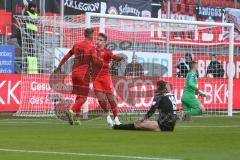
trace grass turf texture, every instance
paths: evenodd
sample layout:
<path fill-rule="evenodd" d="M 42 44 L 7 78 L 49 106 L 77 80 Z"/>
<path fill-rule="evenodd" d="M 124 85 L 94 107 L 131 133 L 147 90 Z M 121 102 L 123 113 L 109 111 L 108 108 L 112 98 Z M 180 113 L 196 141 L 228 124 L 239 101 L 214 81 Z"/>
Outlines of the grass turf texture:
<path fill-rule="evenodd" d="M 163 133 L 140 131 L 116 131 L 109 129 L 104 120 L 95 119 L 90 121 L 85 121 L 82 126 L 71 126 L 64 122 L 59 120 L 23 119 L 0 119 L 0 159 L 3 160 L 54 160 L 75 160 L 79 159 L 84 160 L 137 159 L 136 155 L 142 159 L 147 157 L 188 160 L 213 160 L 240 159 L 240 116 L 234 117 L 198 117 L 189 122 L 178 122 L 175 132 L 171 133 Z M 112 155 L 117 155 L 117 157 L 98 156 L 99 154 Z M 119 157 L 119 155 L 129 156 L 131 157 Z M 42 152 L 27 152 L 29 151 L 44 151 Z"/>

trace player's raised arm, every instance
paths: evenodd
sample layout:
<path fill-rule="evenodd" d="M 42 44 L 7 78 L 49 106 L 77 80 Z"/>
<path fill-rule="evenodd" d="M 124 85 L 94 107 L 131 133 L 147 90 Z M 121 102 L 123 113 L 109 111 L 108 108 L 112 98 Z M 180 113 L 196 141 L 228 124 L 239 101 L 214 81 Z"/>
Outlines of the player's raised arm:
<path fill-rule="evenodd" d="M 73 47 L 63 58 L 59 64 L 61 66 L 67 62 L 65 61 L 69 61 L 68 60 L 73 54 Z"/>
<path fill-rule="evenodd" d="M 74 47 L 63 57 L 58 66 L 55 70 L 55 72 L 60 70 L 62 65 L 64 65 L 73 54 L 73 49 Z"/>

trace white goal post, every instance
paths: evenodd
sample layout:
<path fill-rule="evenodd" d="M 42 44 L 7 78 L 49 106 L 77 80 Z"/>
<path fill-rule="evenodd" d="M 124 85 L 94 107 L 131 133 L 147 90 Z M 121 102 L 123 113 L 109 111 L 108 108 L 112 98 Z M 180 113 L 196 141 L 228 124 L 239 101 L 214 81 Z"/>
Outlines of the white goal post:
<path fill-rule="evenodd" d="M 228 23 L 222 23 L 191 21 L 138 17 L 93 13 L 86 13 L 85 16 L 66 16 L 62 19 L 57 16 L 40 16 L 38 19 L 38 29 L 36 36 L 32 37 L 24 28 L 26 22 L 32 21 L 29 17 L 21 16 L 15 17 L 20 24 L 22 37 L 23 69 L 21 92 L 21 103 L 16 116 L 43 117 L 52 117 L 56 115 L 56 97 L 68 100 L 60 103 L 74 103 L 74 95 L 69 94 L 59 93 L 49 86 L 49 78 L 55 68 L 60 61 L 56 59 L 60 52 L 64 55 L 69 51 L 74 44 L 84 39 L 83 33 L 84 29 L 90 27 L 94 29 L 94 43 L 96 43 L 96 37 L 99 32 L 104 32 L 108 37 L 108 47 L 112 50 L 114 54 L 123 54 L 128 58 L 126 64 L 117 64 L 111 63 L 111 73 L 114 89 L 114 93 L 118 99 L 118 106 L 122 114 L 129 115 L 135 111 L 144 112 L 149 109 L 155 85 L 158 80 L 165 80 L 173 85 L 173 91 L 177 99 L 178 107 L 181 110 L 181 96 L 184 85 L 184 77 L 186 73 L 182 73 L 183 67 L 187 67 L 187 59 L 189 58 L 198 62 L 199 68 L 199 88 L 211 95 L 207 98 L 201 98 L 200 100 L 207 109 L 207 115 L 225 115 L 232 116 L 233 112 L 233 89 L 234 67 L 234 24 Z M 86 112 L 91 111 L 95 114 L 103 114 L 98 111 L 99 108 L 95 98 L 90 98 L 83 108 L 82 112 Z M 29 52 L 33 52 L 37 60 L 38 72 L 28 73 L 28 62 Z M 209 67 L 213 57 L 220 62 L 222 70 L 222 74 L 210 71 Z M 71 62 L 64 67 L 65 74 L 71 75 Z M 138 63 L 141 67 L 141 72 L 138 67 L 128 68 L 131 63 L 133 67 Z M 70 84 L 72 79 L 68 77 L 66 84 Z"/>
<path fill-rule="evenodd" d="M 99 18 L 100 18 L 98 26 L 100 31 L 104 33 L 105 31 L 106 24 L 105 20 L 108 19 L 126 20 L 143 22 L 155 22 L 160 24 L 163 23 L 170 24 L 166 26 L 170 29 L 169 25 L 174 24 L 199 25 L 197 26 L 214 27 L 218 26 L 223 27 L 229 27 L 229 50 L 228 55 L 229 55 L 228 76 L 228 111 L 227 109 L 228 116 L 232 116 L 233 112 L 233 89 L 234 65 L 233 61 L 234 57 L 234 24 L 232 23 L 223 23 L 209 22 L 195 21 L 181 20 L 167 19 L 138 17 L 131 16 L 115 15 L 106 14 L 98 13 L 93 13 L 89 12 L 87 13 L 86 14 L 86 27 L 89 28 L 95 26 L 94 21 L 92 24 L 92 19 Z M 132 30 L 132 32 L 137 32 L 134 30 Z M 167 50 L 168 55 L 169 54 L 169 50 Z M 169 42 L 165 44 L 169 45 Z M 153 30 L 149 31 L 152 32 L 152 31 Z"/>

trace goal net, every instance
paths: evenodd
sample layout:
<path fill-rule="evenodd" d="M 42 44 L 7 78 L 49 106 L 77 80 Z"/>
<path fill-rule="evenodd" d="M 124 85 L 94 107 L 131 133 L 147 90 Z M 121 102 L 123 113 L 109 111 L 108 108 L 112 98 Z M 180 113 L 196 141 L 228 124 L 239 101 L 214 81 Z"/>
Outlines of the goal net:
<path fill-rule="evenodd" d="M 35 117 L 50 116 L 58 116 L 60 110 L 60 116 L 67 107 L 74 104 L 76 95 L 71 94 L 72 87 L 71 76 L 71 59 L 65 65 L 62 73 L 58 77 L 54 77 L 53 70 L 58 64 L 61 58 L 70 50 L 74 43 L 78 42 L 84 39 L 83 33 L 85 28 L 94 28 L 94 43 L 96 43 L 96 36 L 101 32 L 105 33 L 108 37 L 107 47 L 112 50 L 114 54 L 124 56 L 128 59 L 123 63 L 110 62 L 110 71 L 114 93 L 118 101 L 118 105 L 121 114 L 127 116 L 145 113 L 150 107 L 157 81 L 162 80 L 166 81 L 172 85 L 173 91 L 177 100 L 177 106 L 178 110 L 182 110 L 181 100 L 181 96 L 183 92 L 185 78 L 189 68 L 189 62 L 195 60 L 198 64 L 198 88 L 208 94 L 206 98 L 198 97 L 201 102 L 206 109 L 206 115 L 231 115 L 234 108 L 232 101 L 234 72 L 233 45 L 234 32 L 232 24 L 224 23 L 201 22 L 146 18 L 90 13 L 88 13 L 84 16 L 67 16 L 63 18 L 54 16 L 52 17 L 41 17 L 37 20 L 38 30 L 34 36 L 24 28 L 26 20 L 31 21 L 28 17 L 16 17 L 21 27 L 23 50 L 23 69 L 21 92 L 21 102 L 19 110 L 16 114 L 18 116 L 31 116 Z M 82 112 L 84 116 L 95 115 L 101 115 L 103 112 L 100 108 L 96 99 L 93 90 L 88 93 L 88 99 L 82 108 Z M 60 80 L 64 86 L 64 93 L 62 88 L 56 85 Z M 93 87 L 90 83 L 90 89 Z"/>

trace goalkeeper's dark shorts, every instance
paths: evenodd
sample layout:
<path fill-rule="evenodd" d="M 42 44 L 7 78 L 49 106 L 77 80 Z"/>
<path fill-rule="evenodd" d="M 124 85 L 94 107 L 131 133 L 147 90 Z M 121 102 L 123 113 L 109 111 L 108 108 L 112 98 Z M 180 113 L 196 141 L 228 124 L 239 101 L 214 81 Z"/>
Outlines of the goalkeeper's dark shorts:
<path fill-rule="evenodd" d="M 165 131 L 174 131 L 175 126 L 176 122 L 177 121 L 163 122 L 159 121 L 161 120 L 157 120 L 157 122 L 159 126 L 160 130 L 164 132 Z"/>

